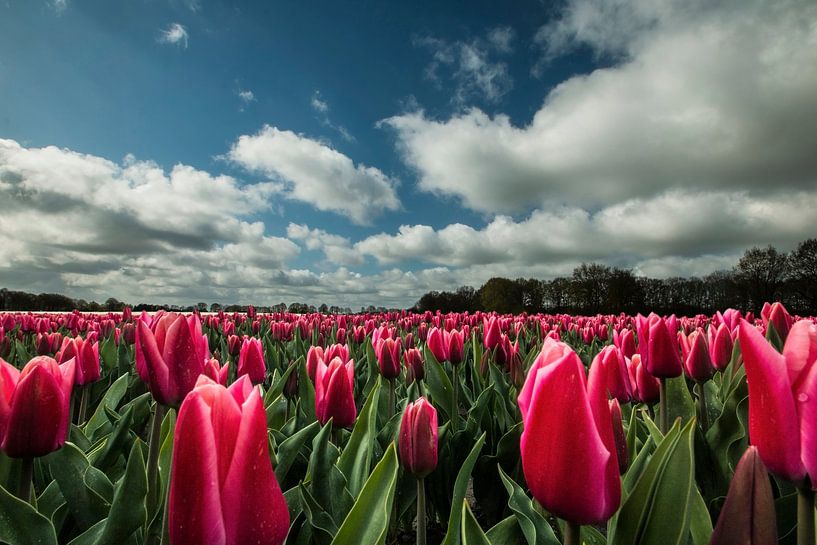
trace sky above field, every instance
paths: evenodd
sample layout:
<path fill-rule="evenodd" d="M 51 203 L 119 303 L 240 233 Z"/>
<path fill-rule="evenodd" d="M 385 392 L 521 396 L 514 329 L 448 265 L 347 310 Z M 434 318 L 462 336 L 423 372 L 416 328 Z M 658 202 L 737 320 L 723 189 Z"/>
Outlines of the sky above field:
<path fill-rule="evenodd" d="M 748 246 L 773 244 L 786 251 L 817 232 L 817 4 L 812 0 L 750 1 L 624 0 L 392 2 L 161 0 L 0 0 L 0 287 L 102 300 L 110 296 L 133 303 L 291 303 L 408 306 L 427 291 L 479 285 L 492 276 L 553 278 L 588 260 L 631 268 L 638 274 L 658 277 L 700 275 L 732 266 Z"/>

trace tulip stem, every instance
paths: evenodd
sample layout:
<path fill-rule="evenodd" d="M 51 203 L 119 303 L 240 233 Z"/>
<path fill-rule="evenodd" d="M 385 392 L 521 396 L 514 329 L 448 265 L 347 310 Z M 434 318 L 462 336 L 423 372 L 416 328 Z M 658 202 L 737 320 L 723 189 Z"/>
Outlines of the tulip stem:
<path fill-rule="evenodd" d="M 805 485 L 798 487 L 798 513 L 797 536 L 797 545 L 815 545 L 815 508 L 814 504 L 815 494 L 807 482 Z"/>
<path fill-rule="evenodd" d="M 666 387 L 666 378 L 662 377 L 660 379 L 660 397 L 659 401 L 660 419 L 660 430 L 663 435 L 667 434 L 669 427 L 669 421 L 667 408 Z"/>
<path fill-rule="evenodd" d="M 33 479 L 33 469 L 34 459 L 31 457 L 27 457 L 21 459 L 21 468 L 19 485 L 18 490 L 18 497 L 29 504 L 31 496 Z"/>
<path fill-rule="evenodd" d="M 569 521 L 565 521 L 564 538 L 563 545 L 581 545 L 580 529 L 580 525 Z"/>
<path fill-rule="evenodd" d="M 149 446 L 147 466 L 148 489 L 147 504 L 148 520 L 150 520 L 155 512 L 159 499 L 158 466 L 159 453 L 161 446 L 160 442 L 162 421 L 166 412 L 166 407 L 162 404 L 157 402 L 155 411 L 153 417 Z"/>
<path fill-rule="evenodd" d="M 457 366 L 453 365 L 452 366 L 453 397 L 452 402 L 452 413 L 451 418 L 454 425 L 455 431 L 458 427 L 459 416 L 458 403 L 458 387 Z"/>
<path fill-rule="evenodd" d="M 79 412 L 77 420 L 77 425 L 82 425 L 85 423 L 85 419 L 87 411 L 89 396 L 90 384 L 86 384 L 81 386 L 81 395 L 79 408 Z"/>
<path fill-rule="evenodd" d="M 426 545 L 426 508 L 425 493 L 424 478 L 419 478 L 417 481 L 417 524 L 416 545 Z"/>
<path fill-rule="evenodd" d="M 698 386 L 699 390 L 698 403 L 700 415 L 700 422 L 703 434 L 706 435 L 709 425 L 709 421 L 707 408 L 705 383 L 699 383 Z"/>

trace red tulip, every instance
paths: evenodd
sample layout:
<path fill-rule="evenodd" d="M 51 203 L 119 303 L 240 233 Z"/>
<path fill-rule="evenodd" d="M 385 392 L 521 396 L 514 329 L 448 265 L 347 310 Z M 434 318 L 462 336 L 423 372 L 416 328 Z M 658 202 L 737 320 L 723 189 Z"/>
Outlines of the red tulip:
<path fill-rule="evenodd" d="M 729 487 L 728 493 L 710 540 L 710 545 L 733 545 L 737 544 L 760 545 L 777 545 L 777 537 L 775 504 L 768 474 L 754 446 L 750 446 L 739 461 Z"/>
<path fill-rule="evenodd" d="M 171 545 L 240 545 L 252 543 L 280 545 L 287 535 L 290 518 L 286 503 L 272 468 L 269 455 L 266 416 L 259 389 L 252 386 L 248 376 L 238 380 L 228 389 L 205 377 L 200 377 L 195 387 L 181 405 L 175 431 L 168 505 L 168 526 Z"/>
<path fill-rule="evenodd" d="M 389 338 L 381 338 L 375 347 L 376 356 L 379 364 L 381 374 L 385 379 L 389 380 L 393 379 L 399 375 L 401 370 L 400 361 L 401 344 L 393 339 Z"/>
<path fill-rule="evenodd" d="M 618 348 L 613 345 L 607 345 L 594 359 L 591 366 L 600 366 L 610 395 L 622 403 L 628 403 L 633 397 L 633 392 L 624 356 Z"/>
<path fill-rule="evenodd" d="M 487 350 L 492 350 L 499 344 L 500 340 L 501 331 L 498 318 L 494 316 L 489 319 L 483 319 L 483 339 L 484 345 Z"/>
<path fill-rule="evenodd" d="M 310 346 L 310 347 L 307 353 L 306 364 L 307 373 L 313 384 L 316 383 L 316 379 L 318 364 L 319 362 L 324 360 L 324 352 L 322 347 L 318 346 Z"/>
<path fill-rule="evenodd" d="M 453 365 L 458 365 L 463 361 L 464 351 L 464 338 L 462 332 L 455 329 L 450 332 L 446 332 L 448 361 Z"/>
<path fill-rule="evenodd" d="M 227 341 L 228 353 L 233 357 L 238 356 L 241 350 L 242 346 L 242 340 L 239 336 L 235 335 L 228 335 Z"/>
<path fill-rule="evenodd" d="M 417 348 L 412 348 L 404 351 L 404 361 L 407 371 L 407 375 L 406 380 L 408 384 L 415 380 L 423 380 L 424 376 L 424 364 L 421 352 Z"/>
<path fill-rule="evenodd" d="M 318 364 L 316 379 L 316 416 L 321 424 L 326 424 L 332 417 L 334 426 L 340 428 L 350 427 L 356 420 L 356 410 L 354 398 L 354 360 L 350 360 L 344 364 L 338 356 L 332 360 L 328 366 L 322 361 Z"/>
<path fill-rule="evenodd" d="M 611 417 L 603 379 L 597 371 L 590 392 L 581 359 L 566 344 L 546 339 L 541 352 L 531 368 L 518 399 L 524 425 L 521 441 L 521 455 L 523 471 L 530 490 L 541 505 L 555 515 L 577 524 L 598 524 L 608 519 L 617 509 L 620 502 L 621 488 Z"/>
<path fill-rule="evenodd" d="M 692 380 L 698 383 L 703 383 L 711 379 L 714 374 L 714 368 L 711 361 L 709 350 L 706 343 L 706 339 L 703 330 L 699 329 L 689 335 L 687 340 L 689 344 L 689 352 L 686 356 L 684 362 L 684 367 L 687 374 Z"/>
<path fill-rule="evenodd" d="M 614 343 L 621 351 L 625 358 L 631 358 L 636 352 L 635 337 L 631 329 L 623 329 L 620 333 L 616 330 L 613 331 L 613 337 Z"/>
<path fill-rule="evenodd" d="M 336 344 L 328 346 L 324 351 L 323 356 L 323 362 L 330 362 L 336 357 L 340 358 L 342 362 L 346 363 L 350 359 L 348 347 L 342 344 Z"/>
<path fill-rule="evenodd" d="M 817 485 L 817 364 L 817 326 L 807 321 L 801 321 L 794 324 L 789 332 L 782 354 L 778 353 L 763 337 L 755 327 L 744 321 L 739 325 L 739 340 L 746 372 L 749 391 L 749 441 L 757 447 L 760 456 L 770 472 L 799 484 L 807 474 L 811 476 L 813 484 Z"/>
<path fill-rule="evenodd" d="M 733 348 L 733 340 L 732 335 L 728 326 L 722 323 L 718 326 L 710 345 L 710 357 L 715 368 L 722 371 L 727 367 L 731 360 Z"/>
<path fill-rule="evenodd" d="M 427 345 L 429 349 L 436 358 L 439 363 L 448 360 L 448 343 L 443 330 L 434 327 L 429 330 L 427 338 Z"/>
<path fill-rule="evenodd" d="M 266 364 L 264 359 L 263 348 L 260 340 L 253 337 L 244 339 L 240 352 L 237 370 L 237 376 L 248 375 L 254 384 L 258 384 L 264 382 L 266 375 Z"/>
<path fill-rule="evenodd" d="M 770 323 L 774 328 L 781 340 L 785 341 L 794 321 L 790 314 L 780 302 L 776 302 L 770 305 L 768 303 L 764 304 L 761 314 L 764 323 L 768 327 Z"/>
<path fill-rule="evenodd" d="M 654 376 L 660 378 L 670 378 L 680 376 L 683 372 L 676 336 L 670 329 L 666 320 L 656 315 L 651 315 L 646 327 L 647 338 L 642 342 L 646 342 L 647 355 L 646 362 L 647 370 Z"/>
<path fill-rule="evenodd" d="M 402 418 L 399 435 L 399 453 L 401 462 L 405 469 L 418 478 L 423 478 L 436 468 L 438 455 L 438 423 L 436 410 L 425 398 L 421 397 L 414 402 L 408 404 Z"/>
<path fill-rule="evenodd" d="M 0 357 L 0 449 L 10 457 L 27 458 L 43 456 L 62 447 L 66 439 L 68 423 L 71 392 L 74 384 L 75 364 L 73 358 L 60 365 L 51 357 L 37 356 L 27 363 L 21 372 Z"/>
<path fill-rule="evenodd" d="M 66 337 L 63 340 L 60 350 L 54 358 L 61 363 L 73 358 L 76 362 L 76 366 L 75 385 L 81 386 L 99 380 L 101 373 L 98 342 L 92 342 L 89 340 L 84 340 L 80 337 L 70 338 Z"/>
<path fill-rule="evenodd" d="M 155 333 L 141 320 L 137 320 L 135 355 L 137 372 L 147 385 L 157 402 L 170 406 L 178 406 L 195 385 L 198 378 L 204 371 L 206 354 L 203 349 L 201 337 L 197 335 L 195 325 L 190 323 L 184 316 L 170 313 L 162 316 L 157 322 Z"/>
<path fill-rule="evenodd" d="M 205 364 L 204 374 L 215 382 L 216 382 L 226 387 L 229 375 L 229 365 L 225 363 L 222 367 L 217 359 L 213 358 L 207 360 Z"/>
<path fill-rule="evenodd" d="M 652 404 L 658 402 L 660 397 L 660 384 L 659 380 L 650 374 L 642 362 L 640 354 L 634 354 L 628 365 L 628 370 L 636 398 L 643 403 Z"/>

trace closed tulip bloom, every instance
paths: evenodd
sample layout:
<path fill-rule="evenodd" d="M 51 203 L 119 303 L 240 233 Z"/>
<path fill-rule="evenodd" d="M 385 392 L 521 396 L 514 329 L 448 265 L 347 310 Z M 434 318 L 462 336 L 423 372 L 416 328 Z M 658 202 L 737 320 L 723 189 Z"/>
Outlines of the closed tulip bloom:
<path fill-rule="evenodd" d="M 446 332 L 438 328 L 434 327 L 429 330 L 427 338 L 427 346 L 439 363 L 448 360 L 448 342 L 446 342 Z"/>
<path fill-rule="evenodd" d="M 777 538 L 775 504 L 769 477 L 755 446 L 749 446 L 740 460 L 730 483 L 728 492 L 709 543 L 713 545 L 777 545 Z"/>
<path fill-rule="evenodd" d="M 235 335 L 229 335 L 227 341 L 228 353 L 233 357 L 238 356 L 241 350 L 243 344 L 242 340 L 239 336 Z"/>
<path fill-rule="evenodd" d="M 38 333 L 36 337 L 35 346 L 35 350 L 38 355 L 47 355 L 51 353 L 51 343 L 48 334 L 42 333 Z"/>
<path fill-rule="evenodd" d="M 580 359 L 570 347 L 562 343 L 546 339 L 541 352 L 530 369 L 518 400 L 523 419 L 524 429 L 521 439 L 521 459 L 526 480 L 533 495 L 544 508 L 555 515 L 576 524 L 597 524 L 606 521 L 617 509 L 620 502 L 621 486 L 613 434 L 612 421 L 603 380 L 600 376 L 593 380 L 593 389 L 589 391 L 584 369 Z"/>
<path fill-rule="evenodd" d="M 400 362 L 401 344 L 390 337 L 379 341 L 376 347 L 376 355 L 379 365 L 381 374 L 385 379 L 390 380 L 399 376 L 401 369 Z"/>
<path fill-rule="evenodd" d="M 635 336 L 632 330 L 628 329 L 624 329 L 620 333 L 614 330 L 613 335 L 614 343 L 621 351 L 625 358 L 631 358 L 636 352 Z"/>
<path fill-rule="evenodd" d="M 604 375 L 607 388 L 611 396 L 618 400 L 621 403 L 627 403 L 633 399 L 633 392 L 624 356 L 618 348 L 613 345 L 607 345 L 594 359 L 591 366 L 600 366 Z"/>
<path fill-rule="evenodd" d="M 227 364 L 221 365 L 217 359 L 213 358 L 207 360 L 205 364 L 204 374 L 215 382 L 216 382 L 226 387 L 229 375 L 229 365 Z"/>
<path fill-rule="evenodd" d="M 336 357 L 340 358 L 342 362 L 346 363 L 350 359 L 348 347 L 342 344 L 336 344 L 328 346 L 324 351 L 323 360 L 325 362 L 330 362 Z"/>
<path fill-rule="evenodd" d="M 266 375 L 266 364 L 264 358 L 262 345 L 260 340 L 251 336 L 250 338 L 245 338 L 240 352 L 237 370 L 237 376 L 248 375 L 254 384 L 258 384 L 264 382 Z"/>
<path fill-rule="evenodd" d="M 776 302 L 770 305 L 767 302 L 762 309 L 761 316 L 767 327 L 771 324 L 774 328 L 781 340 L 785 341 L 794 322 L 792 317 L 784 306 L 780 302 Z"/>
<path fill-rule="evenodd" d="M 228 389 L 203 376 L 181 405 L 175 430 L 167 517 L 171 545 L 242 545 L 252 543 L 280 545 L 287 535 L 290 519 L 288 509 L 270 462 L 265 411 L 258 387 L 253 387 L 248 376 L 242 377 Z"/>
<path fill-rule="evenodd" d="M 399 449 L 400 461 L 406 470 L 418 478 L 423 478 L 436 468 L 438 456 L 438 422 L 436 410 L 425 398 L 421 397 L 414 402 L 408 404 L 402 418 L 399 435 Z"/>
<path fill-rule="evenodd" d="M 464 338 L 462 333 L 454 328 L 447 336 L 448 344 L 447 354 L 448 352 L 448 361 L 453 365 L 458 365 L 463 361 L 464 351 Z"/>
<path fill-rule="evenodd" d="M 676 335 L 671 332 L 666 320 L 654 315 L 650 318 L 648 326 L 647 351 L 648 356 L 646 360 L 647 370 L 654 376 L 660 378 L 671 378 L 679 376 L 683 373 Z"/>
<path fill-rule="evenodd" d="M 192 333 L 188 322 L 183 315 L 166 314 L 158 321 L 155 334 L 142 319 L 137 321 L 135 355 L 137 372 L 147 385 L 156 401 L 165 405 L 177 407 L 195 385 L 198 378 L 205 370 L 205 355 L 201 350 L 200 338 L 195 337 L 195 329 Z"/>
<path fill-rule="evenodd" d="M 689 345 L 689 351 L 685 359 L 684 364 L 685 370 L 690 379 L 698 383 L 703 383 L 711 379 L 714 374 L 714 369 L 710 357 L 709 350 L 706 344 L 705 334 L 699 329 L 689 335 L 688 339 Z"/>
<path fill-rule="evenodd" d="M 483 319 L 483 339 L 484 345 L 487 350 L 493 350 L 498 345 L 501 340 L 501 331 L 498 317 L 492 317 L 489 319 Z"/>
<path fill-rule="evenodd" d="M 804 320 L 794 324 L 789 332 L 782 354 L 778 353 L 763 337 L 757 329 L 744 320 L 739 327 L 739 340 L 744 362 L 749 392 L 749 438 L 751 443 L 757 447 L 759 455 L 770 472 L 799 484 L 808 473 L 812 478 L 812 485 L 817 483 L 817 403 L 817 326 Z"/>
<path fill-rule="evenodd" d="M 733 338 L 728 326 L 723 323 L 718 326 L 713 339 L 710 345 L 710 357 L 714 367 L 718 370 L 723 371 L 730 364 L 733 348 Z"/>
<path fill-rule="evenodd" d="M 21 372 L 0 357 L 0 450 L 15 458 L 29 458 L 43 456 L 61 448 L 66 440 L 71 392 L 74 383 L 75 363 L 72 358 L 60 365 L 52 357 L 38 356 L 29 361 Z"/>
<path fill-rule="evenodd" d="M 316 383 L 316 379 L 318 363 L 324 359 L 324 352 L 322 347 L 318 346 L 310 346 L 310 347 L 307 353 L 306 364 L 307 373 L 313 384 Z"/>
<path fill-rule="evenodd" d="M 70 359 L 75 359 L 75 385 L 80 386 L 94 382 L 100 379 L 101 373 L 98 342 L 92 342 L 89 340 L 84 340 L 80 337 L 72 338 L 65 337 L 61 347 L 55 358 L 60 364 Z"/>
<path fill-rule="evenodd" d="M 405 365 L 407 370 L 407 376 L 406 378 L 408 384 L 415 380 L 423 380 L 424 376 L 424 364 L 421 352 L 417 348 L 412 348 L 405 351 L 403 356 Z"/>
<path fill-rule="evenodd" d="M 660 397 L 660 384 L 659 380 L 650 374 L 643 363 L 639 354 L 634 354 L 628 365 L 628 369 L 636 398 L 643 403 L 652 404 L 658 402 Z"/>
<path fill-rule="evenodd" d="M 344 364 L 339 357 L 335 357 L 328 366 L 321 361 L 318 366 L 316 380 L 316 415 L 318 420 L 321 424 L 325 424 L 332 418 L 334 427 L 345 428 L 354 424 L 356 417 L 356 410 L 354 396 L 354 360 L 350 360 Z"/>

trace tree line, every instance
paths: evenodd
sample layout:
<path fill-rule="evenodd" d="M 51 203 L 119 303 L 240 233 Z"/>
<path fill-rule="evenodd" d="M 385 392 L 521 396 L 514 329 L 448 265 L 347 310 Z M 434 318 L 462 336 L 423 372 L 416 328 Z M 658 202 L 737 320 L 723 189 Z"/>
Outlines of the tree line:
<path fill-rule="evenodd" d="M 663 314 L 710 314 L 730 307 L 758 312 L 765 301 L 782 301 L 790 311 L 803 315 L 817 315 L 817 238 L 802 241 L 791 253 L 782 252 L 770 245 L 748 249 L 732 269 L 717 271 L 703 277 L 673 277 L 661 279 L 636 276 L 632 270 L 595 263 L 583 263 L 574 269 L 571 276 L 544 280 L 529 278 L 512 279 L 496 277 L 490 279 L 478 289 L 467 285 L 454 291 L 434 291 L 424 294 L 414 306 L 414 310 L 452 312 L 484 310 L 505 313 L 535 312 L 586 314 L 644 313 L 654 311 Z"/>

